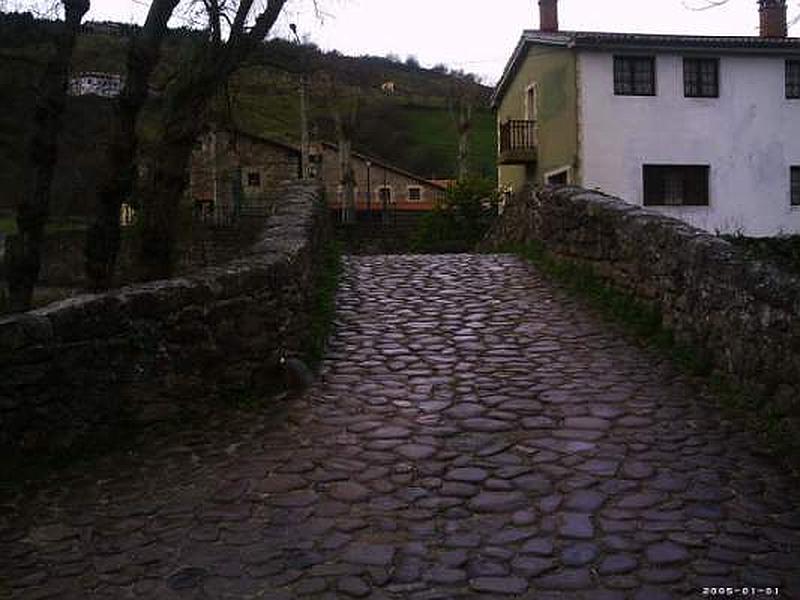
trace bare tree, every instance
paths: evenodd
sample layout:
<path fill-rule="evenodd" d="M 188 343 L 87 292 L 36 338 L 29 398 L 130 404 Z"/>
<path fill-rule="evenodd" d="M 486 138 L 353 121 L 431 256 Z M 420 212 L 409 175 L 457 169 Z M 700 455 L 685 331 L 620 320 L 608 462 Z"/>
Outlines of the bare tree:
<path fill-rule="evenodd" d="M 122 203 L 131 195 L 137 174 L 136 161 L 138 146 L 136 132 L 137 121 L 147 99 L 150 78 L 158 62 L 162 44 L 167 32 L 167 24 L 181 0 L 153 0 L 144 25 L 132 38 L 128 52 L 126 83 L 115 107 L 117 117 L 112 137 L 109 169 L 99 187 L 96 219 L 87 236 L 86 257 L 86 273 L 94 289 L 105 289 L 111 285 L 120 245 L 120 211 Z M 219 20 L 213 32 L 215 41 L 219 40 Z M 207 0 L 217 8 L 217 0 Z"/>
<path fill-rule="evenodd" d="M 334 102 L 333 112 L 336 125 L 339 162 L 340 182 L 343 193 L 342 201 L 343 205 L 343 223 L 353 223 L 356 219 L 356 204 L 355 191 L 356 179 L 352 161 L 352 141 L 357 127 L 360 104 L 359 96 Z"/>
<path fill-rule="evenodd" d="M 717 7 L 728 3 L 730 0 L 701 0 L 700 4 L 696 6 L 692 6 L 687 0 L 683 0 L 682 4 L 687 8 L 691 10 L 701 11 Z"/>
<path fill-rule="evenodd" d="M 82 19 L 91 6 L 89 0 L 63 0 L 64 22 L 57 35 L 53 53 L 46 65 L 39 84 L 34 115 L 33 132 L 29 150 L 32 173 L 26 189 L 17 208 L 18 235 L 14 237 L 9 245 L 6 259 L 10 306 L 12 311 L 23 311 L 30 308 L 35 287 L 41 266 L 41 257 L 58 149 L 58 141 L 62 125 L 62 118 L 66 103 L 71 58 Z"/>
<path fill-rule="evenodd" d="M 476 101 L 475 95 L 468 80 L 460 80 L 451 88 L 448 100 L 448 106 L 451 118 L 456 128 L 458 139 L 457 164 L 457 177 L 461 182 L 469 176 L 470 171 L 469 156 L 470 138 L 473 122 L 473 107 Z"/>
<path fill-rule="evenodd" d="M 717 8 L 728 4 L 731 0 L 697 0 L 693 1 L 687 0 L 682 0 L 682 3 L 685 8 L 695 11 L 703 11 Z M 790 27 L 800 22 L 800 11 L 798 14 L 788 19 L 787 26 Z M 756 0 L 758 4 L 761 0 Z M 800 3 L 796 4 L 800 7 Z"/>
<path fill-rule="evenodd" d="M 230 76 L 248 55 L 256 49 L 273 27 L 287 0 L 268 0 L 262 9 L 254 9 L 254 0 L 241 0 L 231 18 L 227 38 L 222 41 L 212 33 L 211 42 L 202 46 L 194 60 L 184 68 L 166 90 L 157 143 L 153 149 L 147 177 L 142 183 L 142 233 L 139 259 L 142 275 L 148 279 L 167 277 L 171 274 L 175 257 L 179 204 L 187 183 L 191 151 L 213 99 Z M 211 24 L 211 30 L 222 28 L 220 20 Z M 220 11 L 219 19 L 223 19 L 224 12 Z"/>

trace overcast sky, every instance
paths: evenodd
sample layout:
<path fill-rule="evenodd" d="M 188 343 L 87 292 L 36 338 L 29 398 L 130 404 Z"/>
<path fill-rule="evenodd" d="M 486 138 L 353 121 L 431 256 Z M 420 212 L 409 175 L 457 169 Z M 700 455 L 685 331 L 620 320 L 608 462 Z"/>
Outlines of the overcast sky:
<path fill-rule="evenodd" d="M 538 28 L 538 0 L 331 0 L 318 0 L 326 13 L 321 22 L 310 10 L 311 0 L 290 0 L 276 34 L 289 37 L 288 22 L 297 21 L 299 32 L 325 50 L 336 49 L 345 54 L 354 55 L 369 54 L 382 56 L 392 53 L 404 58 L 413 54 L 425 67 L 440 63 L 481 75 L 489 85 L 496 82 L 523 29 Z M 702 6 L 705 0 L 559 0 L 561 29 L 621 32 L 686 33 L 717 35 L 757 35 L 758 13 L 757 0 L 730 0 L 726 6 L 703 12 L 690 11 L 687 6 Z M 148 4 L 145 0 L 93 0 L 89 19 L 142 22 Z M 791 0 L 790 14 L 800 12 L 800 1 Z M 798 35 L 796 24 L 789 35 Z"/>

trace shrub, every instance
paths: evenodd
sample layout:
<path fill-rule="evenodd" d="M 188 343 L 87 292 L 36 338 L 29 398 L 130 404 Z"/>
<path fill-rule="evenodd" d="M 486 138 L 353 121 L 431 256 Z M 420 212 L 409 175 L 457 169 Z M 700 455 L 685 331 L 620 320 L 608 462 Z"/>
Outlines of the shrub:
<path fill-rule="evenodd" d="M 447 252 L 471 250 L 486 234 L 497 214 L 498 202 L 498 195 L 493 182 L 485 178 L 473 177 L 457 183 L 449 188 L 443 202 L 422 219 L 413 241 L 413 249 L 422 252 Z"/>

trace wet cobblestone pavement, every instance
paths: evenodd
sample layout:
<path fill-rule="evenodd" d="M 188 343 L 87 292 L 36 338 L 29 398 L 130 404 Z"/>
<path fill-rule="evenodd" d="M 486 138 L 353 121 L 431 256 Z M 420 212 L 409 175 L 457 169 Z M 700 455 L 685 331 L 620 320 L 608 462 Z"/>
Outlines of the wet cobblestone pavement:
<path fill-rule="evenodd" d="M 283 415 L 243 415 L 156 443 L 146 453 L 62 474 L 31 498 L 14 498 L 0 509 L 0 598 L 45 598 L 374 598 L 446 599 L 515 597 L 535 599 L 654 600 L 703 597 L 703 587 L 778 588 L 782 598 L 800 598 L 800 512 L 794 484 L 755 452 L 753 439 L 721 420 L 691 385 L 658 355 L 637 347 L 544 281 L 528 265 L 510 256 L 459 256 L 349 258 L 340 295 L 337 328 L 319 382 L 302 398 L 293 400 Z"/>

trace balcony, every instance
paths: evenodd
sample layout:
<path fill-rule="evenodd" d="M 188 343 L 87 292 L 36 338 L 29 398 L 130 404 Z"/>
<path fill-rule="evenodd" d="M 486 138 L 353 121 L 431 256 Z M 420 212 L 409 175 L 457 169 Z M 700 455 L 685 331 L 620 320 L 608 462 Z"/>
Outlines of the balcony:
<path fill-rule="evenodd" d="M 537 161 L 536 122 L 532 120 L 510 120 L 500 124 L 500 138 L 498 163 L 508 165 L 533 163 Z"/>

